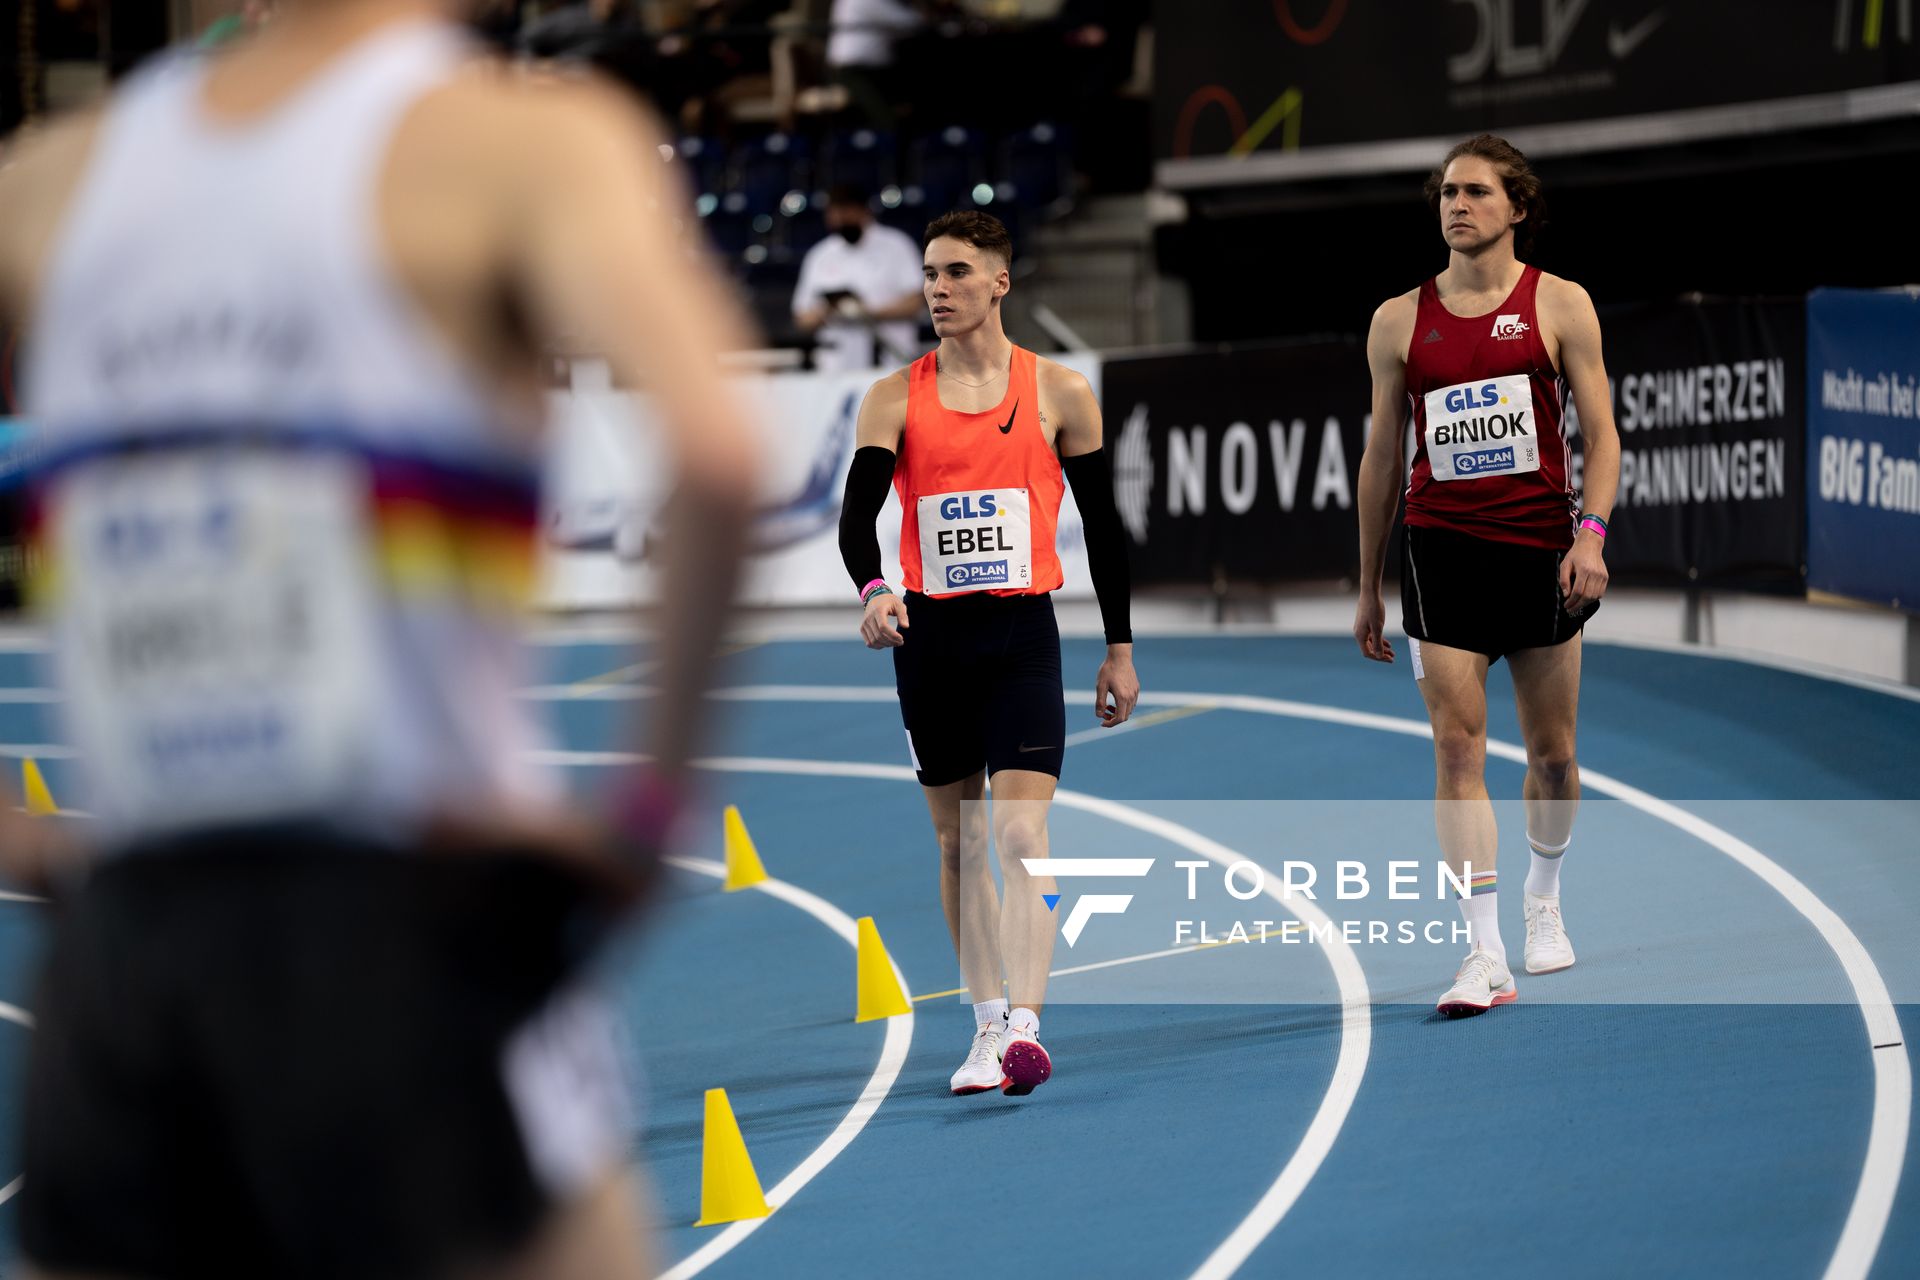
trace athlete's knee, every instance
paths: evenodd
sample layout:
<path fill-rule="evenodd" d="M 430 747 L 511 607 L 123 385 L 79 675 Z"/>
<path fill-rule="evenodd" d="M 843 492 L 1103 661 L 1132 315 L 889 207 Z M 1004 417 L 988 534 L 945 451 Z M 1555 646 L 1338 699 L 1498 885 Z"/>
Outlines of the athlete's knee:
<path fill-rule="evenodd" d="M 1541 782 L 1551 787 L 1564 786 L 1575 774 L 1577 767 L 1572 739 L 1568 738 L 1530 747 L 1528 754 L 1528 767 Z"/>
<path fill-rule="evenodd" d="M 987 845 L 984 821 L 963 819 L 953 823 L 936 825 L 936 839 L 944 869 L 956 874 L 963 868 L 984 864 L 983 860 Z"/>
<path fill-rule="evenodd" d="M 1012 875 L 1020 859 L 1046 857 L 1047 845 L 1045 820 L 1042 814 L 1020 814 L 1003 821 L 998 828 L 996 841 L 1002 861 L 1003 870 Z"/>
<path fill-rule="evenodd" d="M 1479 776 L 1484 769 L 1485 753 L 1485 730 L 1473 725 L 1456 721 L 1436 726 L 1434 736 L 1436 763 L 1441 776 Z"/>

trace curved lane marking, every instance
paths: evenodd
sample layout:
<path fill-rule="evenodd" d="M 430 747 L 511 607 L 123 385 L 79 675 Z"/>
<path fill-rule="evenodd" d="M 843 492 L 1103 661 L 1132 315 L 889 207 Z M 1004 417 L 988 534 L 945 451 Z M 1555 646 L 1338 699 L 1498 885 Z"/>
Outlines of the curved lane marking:
<path fill-rule="evenodd" d="M 888 1095 L 907 1059 L 916 1015 L 910 1012 L 887 1019 L 885 1036 L 877 1066 L 853 1106 L 833 1132 L 765 1196 L 775 1214 L 852 1142 Z M 820 921 L 851 946 L 857 947 L 857 922 L 832 903 L 784 881 L 771 878 L 751 887 L 796 907 Z M 665 1272 L 659 1280 L 689 1280 L 739 1245 L 763 1224 L 772 1220 L 771 1216 L 733 1223 Z M 720 879 L 726 877 L 725 865 L 711 860 L 672 856 L 665 859 L 670 865 Z M 911 993 L 896 963 L 893 967 L 904 992 Z"/>

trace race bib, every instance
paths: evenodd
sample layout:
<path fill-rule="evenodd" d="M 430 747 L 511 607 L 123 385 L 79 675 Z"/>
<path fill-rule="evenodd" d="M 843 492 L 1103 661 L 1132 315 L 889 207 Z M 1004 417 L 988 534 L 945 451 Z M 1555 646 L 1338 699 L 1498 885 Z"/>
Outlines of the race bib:
<path fill-rule="evenodd" d="M 1529 375 L 1518 374 L 1453 386 L 1429 392 L 1425 397 L 1425 445 L 1435 481 L 1451 481 L 1538 471 L 1540 464 L 1539 443 Z"/>
<path fill-rule="evenodd" d="M 929 596 L 995 589 L 1025 589 L 1032 583 L 1032 542 L 1028 491 L 1024 489 L 996 489 L 923 496 L 917 499 L 923 590 Z"/>
<path fill-rule="evenodd" d="M 52 534 L 60 584 L 55 612 L 75 728 L 103 799 L 124 819 L 152 826 L 268 815 L 335 802 L 357 784 L 375 702 L 377 592 L 368 559 L 365 469 L 349 458 L 226 451 L 109 459 L 76 469 L 54 494 Z"/>

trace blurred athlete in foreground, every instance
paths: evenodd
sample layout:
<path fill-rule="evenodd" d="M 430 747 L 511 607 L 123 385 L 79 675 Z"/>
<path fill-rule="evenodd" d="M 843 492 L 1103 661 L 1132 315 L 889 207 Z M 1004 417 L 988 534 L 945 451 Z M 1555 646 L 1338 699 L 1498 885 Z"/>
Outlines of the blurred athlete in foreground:
<path fill-rule="evenodd" d="M 43 591 L 71 738 L 89 775 L 86 849 L 0 804 L 0 846 L 15 877 L 78 888 L 62 906 L 36 1013 L 19 1237 L 40 1276 L 649 1276 L 635 1213 L 611 1023 L 575 974 L 664 835 L 694 736 L 713 641 L 725 617 L 755 463 L 745 423 L 712 358 L 741 337 L 735 318 L 676 244 L 653 130 L 617 91 L 584 81 L 540 87 L 481 61 L 433 0 L 292 0 L 265 31 L 210 58 L 166 57 L 135 75 L 100 113 L 47 128 L 0 171 L 0 301 L 30 327 L 25 406 L 45 455 L 35 491 Z M 668 580 L 652 772 L 624 780 L 601 823 L 578 819 L 525 757 L 539 739 L 519 685 L 518 613 L 531 588 L 539 498 L 537 341 L 561 331 L 590 335 L 656 392 L 683 488 Z"/>

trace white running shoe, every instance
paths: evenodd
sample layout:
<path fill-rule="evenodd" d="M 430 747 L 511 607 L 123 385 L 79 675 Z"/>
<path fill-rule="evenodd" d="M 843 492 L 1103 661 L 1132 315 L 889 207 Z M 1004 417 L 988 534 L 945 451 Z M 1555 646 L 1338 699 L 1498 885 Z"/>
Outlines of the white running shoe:
<path fill-rule="evenodd" d="M 1479 1014 L 1496 1005 L 1512 1002 L 1517 998 L 1517 988 L 1511 971 L 1505 962 L 1477 943 L 1469 953 L 1456 975 L 1452 986 L 1437 1002 L 1436 1009 L 1452 1018 Z"/>
<path fill-rule="evenodd" d="M 985 1091 L 998 1087 L 1003 1079 L 1001 1059 L 1006 1030 L 1003 1021 L 996 1024 L 982 1024 L 978 1029 L 963 1065 L 950 1077 L 951 1092 L 956 1095 L 966 1095 Z"/>
<path fill-rule="evenodd" d="M 1051 1076 L 1051 1058 L 1033 1034 L 1010 1031 L 1003 1049 L 1002 1064 L 1004 1075 L 1001 1085 L 1002 1094 L 1009 1096 L 1026 1096 Z"/>
<path fill-rule="evenodd" d="M 1559 895 L 1547 895 L 1524 894 L 1526 938 L 1524 953 L 1524 967 L 1531 975 L 1556 972 L 1570 968 L 1576 961 L 1562 920 Z"/>

